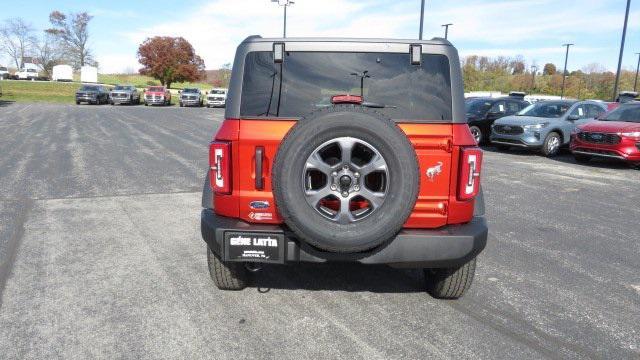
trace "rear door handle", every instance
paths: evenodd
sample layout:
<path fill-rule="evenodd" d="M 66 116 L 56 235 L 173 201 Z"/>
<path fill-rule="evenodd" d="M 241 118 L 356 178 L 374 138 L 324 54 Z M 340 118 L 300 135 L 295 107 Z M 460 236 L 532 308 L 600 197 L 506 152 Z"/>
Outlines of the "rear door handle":
<path fill-rule="evenodd" d="M 264 186 L 263 167 L 264 147 L 258 146 L 255 150 L 255 188 L 259 190 L 263 190 Z"/>

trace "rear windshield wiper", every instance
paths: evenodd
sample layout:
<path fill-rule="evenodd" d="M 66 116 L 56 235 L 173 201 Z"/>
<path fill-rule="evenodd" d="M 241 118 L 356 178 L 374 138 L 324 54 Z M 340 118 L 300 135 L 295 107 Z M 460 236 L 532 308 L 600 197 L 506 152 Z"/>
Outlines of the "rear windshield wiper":
<path fill-rule="evenodd" d="M 397 108 L 397 106 L 389 105 L 382 104 L 373 102 L 366 102 L 366 101 L 361 103 L 361 106 L 372 108 Z"/>

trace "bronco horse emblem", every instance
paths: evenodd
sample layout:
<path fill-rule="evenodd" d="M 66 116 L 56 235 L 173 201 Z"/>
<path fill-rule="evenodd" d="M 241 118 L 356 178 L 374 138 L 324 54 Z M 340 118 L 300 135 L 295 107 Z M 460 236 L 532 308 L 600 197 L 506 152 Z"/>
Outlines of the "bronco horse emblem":
<path fill-rule="evenodd" d="M 438 162 L 435 166 L 431 167 L 426 170 L 426 175 L 430 181 L 434 181 L 436 176 L 441 174 L 442 170 L 443 163 L 442 162 Z"/>

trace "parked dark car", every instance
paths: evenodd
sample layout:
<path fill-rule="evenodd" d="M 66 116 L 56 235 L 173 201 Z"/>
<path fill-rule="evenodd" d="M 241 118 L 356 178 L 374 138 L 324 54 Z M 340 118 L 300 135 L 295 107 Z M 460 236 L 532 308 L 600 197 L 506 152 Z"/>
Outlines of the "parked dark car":
<path fill-rule="evenodd" d="M 83 85 L 76 93 L 76 104 L 81 104 L 79 103 L 85 102 L 89 104 L 105 104 L 109 102 L 109 89 L 101 85 Z"/>
<path fill-rule="evenodd" d="M 493 98 L 483 97 L 481 98 L 470 98 L 465 101 L 465 109 L 467 122 L 472 133 L 478 144 L 488 142 L 491 131 L 491 127 L 496 119 L 506 116 L 513 115 L 525 108 L 529 103 L 525 101 L 520 97 L 511 97 Z"/>

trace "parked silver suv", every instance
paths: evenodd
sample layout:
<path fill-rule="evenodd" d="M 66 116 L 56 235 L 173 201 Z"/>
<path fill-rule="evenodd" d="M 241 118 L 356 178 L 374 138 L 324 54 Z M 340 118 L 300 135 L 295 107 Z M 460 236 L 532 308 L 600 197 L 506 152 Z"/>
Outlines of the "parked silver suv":
<path fill-rule="evenodd" d="M 179 105 L 180 107 L 187 106 L 193 106 L 200 107 L 203 105 L 202 94 L 200 90 L 196 88 L 185 88 L 180 92 Z"/>
<path fill-rule="evenodd" d="M 140 104 L 140 94 L 134 85 L 118 85 L 109 93 L 109 101 L 111 105 L 120 104 Z"/>
<path fill-rule="evenodd" d="M 546 156 L 550 157 L 555 156 L 563 145 L 568 145 L 572 131 L 579 125 L 592 120 L 607 111 L 605 105 L 595 101 L 560 100 L 558 101 L 546 101 L 538 102 L 527 107 L 514 116 L 509 116 L 496 120 L 492 127 L 491 142 L 496 145 L 499 150 L 505 150 L 511 147 L 538 149 Z"/>

